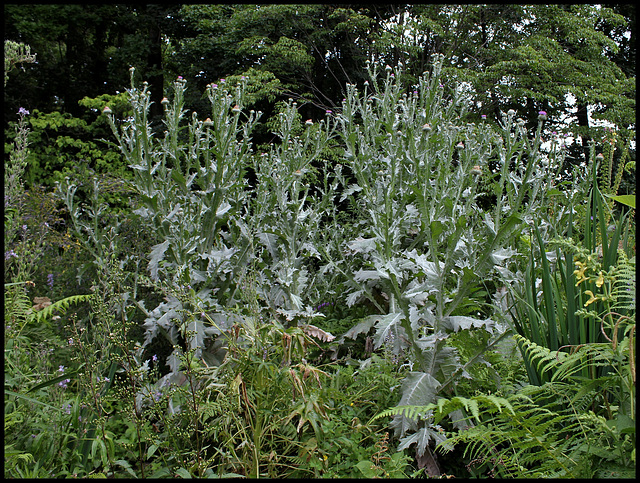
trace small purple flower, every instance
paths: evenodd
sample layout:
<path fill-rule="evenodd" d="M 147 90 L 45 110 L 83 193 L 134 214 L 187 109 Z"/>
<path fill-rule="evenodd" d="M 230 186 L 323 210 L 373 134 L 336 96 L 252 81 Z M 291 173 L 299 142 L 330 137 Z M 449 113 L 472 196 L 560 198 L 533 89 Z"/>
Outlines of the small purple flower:
<path fill-rule="evenodd" d="M 54 277 L 52 273 L 49 273 L 47 277 L 47 285 L 52 289 L 53 289 L 54 283 Z"/>
<path fill-rule="evenodd" d="M 156 354 L 155 353 L 152 357 L 152 361 L 155 362 L 157 362 L 158 358 Z"/>
<path fill-rule="evenodd" d="M 327 306 L 329 306 L 333 304 L 329 302 L 325 302 L 321 304 L 315 309 L 318 310 L 319 310 Z"/>
<path fill-rule="evenodd" d="M 482 114 L 481 117 L 482 119 L 486 119 L 487 118 L 486 114 Z"/>
<path fill-rule="evenodd" d="M 327 115 L 332 114 L 333 111 L 331 110 L 326 110 L 326 113 Z"/>
<path fill-rule="evenodd" d="M 64 371 L 65 369 L 63 365 L 60 365 L 58 371 L 62 373 L 64 373 Z"/>
<path fill-rule="evenodd" d="M 67 387 L 67 383 L 71 382 L 70 381 L 70 379 L 66 379 L 62 381 L 57 384 L 64 389 L 68 388 Z"/>
<path fill-rule="evenodd" d="M 31 113 L 28 110 L 22 107 L 20 107 L 18 113 L 18 114 L 22 116 L 28 115 Z"/>
<path fill-rule="evenodd" d="M 17 259 L 18 255 L 12 250 L 8 250 L 10 251 L 5 252 L 5 261 L 9 260 L 11 258 L 16 257 Z"/>

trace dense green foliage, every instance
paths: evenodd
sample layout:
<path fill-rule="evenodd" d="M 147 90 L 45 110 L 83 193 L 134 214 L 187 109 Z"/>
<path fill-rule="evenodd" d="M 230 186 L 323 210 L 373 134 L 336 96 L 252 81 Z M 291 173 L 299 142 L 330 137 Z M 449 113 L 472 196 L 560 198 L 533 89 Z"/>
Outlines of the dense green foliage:
<path fill-rule="evenodd" d="M 634 8 L 584 5 L 191 5 L 5 5 L 5 398 L 5 477 L 269 477 L 273 478 L 482 477 L 623 477 L 635 474 L 635 145 Z M 611 123 L 604 131 L 593 124 L 599 118 Z"/>
<path fill-rule="evenodd" d="M 586 162 L 589 139 L 602 140 L 604 134 L 598 121 L 605 120 L 616 125 L 620 135 L 616 163 L 627 164 L 621 149 L 630 141 L 628 130 L 635 129 L 635 6 L 553 5 L 297 5 L 293 4 L 145 5 L 29 5 L 5 4 L 5 39 L 28 45 L 39 60 L 13 71 L 13 81 L 6 83 L 4 128 L 10 139 L 12 132 L 9 128 L 19 107 L 42 113 L 43 120 L 54 114 L 50 122 L 34 122 L 34 141 L 28 178 L 30 182 L 50 184 L 62 166 L 51 161 L 50 140 L 61 137 L 56 143 L 63 152 L 80 153 L 90 168 L 102 173 L 113 161 L 97 141 L 104 135 L 96 132 L 96 113 L 87 112 L 88 105 L 81 101 L 124 92 L 128 86 L 128 68 L 135 67 L 138 81 L 148 80 L 152 94 L 151 117 L 162 115 L 161 100 L 177 76 L 185 77 L 190 87 L 186 95 L 186 108 L 202 113 L 207 109 L 206 85 L 226 79 L 232 82 L 245 75 L 253 95 L 246 100 L 267 119 L 277 116 L 283 102 L 294 98 L 304 119 L 322 119 L 325 109 L 339 110 L 348 83 L 359 84 L 367 78 L 365 62 L 373 58 L 390 65 L 404 63 L 403 82 L 412 83 L 427 70 L 433 53 L 446 55 L 443 82 L 448 89 L 461 82 L 475 94 L 467 116 L 474 121 L 485 114 L 490 122 L 501 122 L 501 113 L 513 108 L 534 129 L 540 109 L 549 113 L 544 132 L 570 136 L 567 165 Z M 257 145 L 274 140 L 266 123 L 254 133 Z M 626 176 L 624 184 L 633 186 L 636 179 Z M 73 129 L 74 143 L 68 139 L 68 129 Z"/>

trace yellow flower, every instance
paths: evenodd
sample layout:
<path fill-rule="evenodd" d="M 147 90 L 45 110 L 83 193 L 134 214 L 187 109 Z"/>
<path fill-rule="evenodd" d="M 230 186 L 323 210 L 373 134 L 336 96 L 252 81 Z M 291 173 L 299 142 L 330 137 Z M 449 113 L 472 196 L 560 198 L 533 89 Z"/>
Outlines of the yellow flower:
<path fill-rule="evenodd" d="M 586 290 L 584 294 L 588 294 L 590 296 L 589 300 L 583 305 L 586 307 L 592 303 L 598 300 L 598 296 L 597 298 L 590 290 Z"/>
<path fill-rule="evenodd" d="M 600 270 L 599 275 L 595 283 L 598 288 L 602 287 L 602 286 L 604 282 L 604 276 L 602 270 L 601 272 Z"/>
<path fill-rule="evenodd" d="M 576 277 L 577 278 L 576 285 L 577 286 L 582 282 L 586 280 L 588 280 L 587 279 L 584 273 L 587 269 L 587 265 L 584 263 L 579 261 L 575 261 L 575 264 L 577 268 L 573 273 Z"/>

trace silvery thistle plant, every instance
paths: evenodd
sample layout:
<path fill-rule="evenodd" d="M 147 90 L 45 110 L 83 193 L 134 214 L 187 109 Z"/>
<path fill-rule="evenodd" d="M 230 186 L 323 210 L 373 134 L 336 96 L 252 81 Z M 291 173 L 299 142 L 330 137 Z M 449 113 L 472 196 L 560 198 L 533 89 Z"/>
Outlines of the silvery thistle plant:
<path fill-rule="evenodd" d="M 132 88 L 128 90 L 134 114 L 119 127 L 109 112 L 109 120 L 122 152 L 134 172 L 133 185 L 140 196 L 142 206 L 136 211 L 142 222 L 150 225 L 159 242 L 150 251 L 148 269 L 150 279 L 161 287 L 166 301 L 152 309 L 147 309 L 142 300 L 136 303 L 146 313 L 144 349 L 160 332 L 168 337 L 175 349 L 166 361 L 172 370 L 164 382 L 174 379 L 179 372 L 182 350 L 179 344 L 180 334 L 197 358 L 208 356 L 203 351 L 208 340 L 226 330 L 236 320 L 225 308 L 238 302 L 239 280 L 249 257 L 250 241 L 237 224 L 245 213 L 247 198 L 247 182 L 244 175 L 251 158 L 251 133 L 261 113 L 243 109 L 244 83 L 229 87 L 212 84 L 208 86 L 207 94 L 211 104 L 211 116 L 203 121 L 194 112 L 188 118 L 183 106 L 186 83 L 181 77 L 173 83 L 173 100 L 163 99 L 165 128 L 164 137 L 154 135 L 148 117 L 150 97 L 146 83 L 141 90 L 134 87 L 132 70 Z M 212 363 L 219 362 L 221 357 L 210 354 Z"/>
<path fill-rule="evenodd" d="M 250 204 L 250 211 L 245 223 L 255 237 L 256 259 L 255 282 L 259 297 L 270 311 L 285 326 L 295 319 L 303 320 L 322 315 L 313 310 L 312 302 L 320 296 L 314 282 L 321 275 L 310 267 L 318 263 L 320 254 L 317 248 L 320 232 L 327 227 L 321 223 L 331 216 L 333 190 L 337 185 L 325 192 L 315 180 L 325 178 L 326 162 L 322 156 L 332 136 L 329 119 L 316 123 L 307 120 L 299 135 L 300 123 L 296 103 L 290 101 L 279 115 L 278 126 L 274 133 L 279 139 L 279 143 L 270 145 L 269 151 L 255 154 L 254 168 L 256 184 Z"/>
<path fill-rule="evenodd" d="M 374 348 L 385 346 L 398 355 L 404 355 L 411 370 L 402 383 L 400 406 L 422 406 L 434 402 L 443 391 L 452 391 L 459 377 L 468 377 L 467 368 L 472 364 L 485 362 L 482 353 L 495 346 L 507 333 L 490 318 L 482 319 L 455 314 L 476 285 L 498 276 L 507 261 L 516 254 L 514 241 L 525 220 L 543 207 L 543 187 L 551 175 L 549 170 L 541 169 L 540 125 L 531 142 L 523 125 L 514 122 L 515 113 L 508 112 L 498 133 L 487 124 L 462 124 L 460 120 L 469 101 L 459 90 L 454 90 L 453 99 L 447 99 L 439 79 L 444 57 L 434 55 L 432 74 L 421 77 L 413 93 L 406 94 L 397 81 L 402 69 L 386 66 L 384 77 L 380 80 L 376 64 L 370 70 L 371 80 L 361 93 L 354 85 L 349 85 L 341 113 L 337 115 L 337 129 L 344 146 L 344 159 L 353 174 L 353 180 L 343 176 L 344 198 L 351 197 L 360 212 L 359 235 L 343 245 L 343 258 L 335 258 L 328 264 L 347 279 L 346 303 L 350 306 L 367 301 L 380 313 L 365 318 L 344 335 L 351 338 L 374 329 Z M 403 449 L 415 444 L 418 458 L 429 458 L 429 442 L 444 443 L 445 436 L 429 423 L 419 425 L 417 420 L 398 415 L 392 422 Z M 492 334 L 487 343 L 463 366 L 454 347 L 446 343 L 450 333 L 472 329 L 486 330 Z M 499 176 L 495 191 L 498 200 L 493 208 L 484 211 L 477 203 L 480 177 L 493 175 Z M 491 174 L 489 160 L 496 160 L 500 172 Z"/>
<path fill-rule="evenodd" d="M 134 171 L 133 184 L 143 203 L 136 212 L 158 237 L 149 255 L 148 273 L 151 281 L 161 288 L 166 300 L 153 309 L 147 309 L 143 300 L 135 302 L 146 314 L 144 348 L 161 333 L 168 337 L 175 350 L 166 361 L 172 370 L 158 385 L 163 386 L 181 379 L 181 359 L 184 355 L 178 339 L 182 336 L 195 357 L 215 366 L 221 364 L 225 351 L 225 333 L 234 324 L 255 335 L 261 313 L 282 321 L 282 331 L 294 318 L 309 333 L 328 341 L 332 336 L 304 322 L 320 314 L 312 309 L 311 301 L 317 298 L 317 289 L 313 287 L 316 275 L 309 272 L 310 261 L 319 255 L 315 248 L 320 218 L 333 208 L 329 191 L 336 189 L 337 184 L 317 186 L 315 196 L 310 196 L 309 179 L 315 169 L 323 169 L 321 155 L 332 135 L 328 120 L 309 126 L 299 135 L 295 103 L 288 106 L 281 115 L 277 134 L 281 141 L 266 153 L 254 153 L 250 135 L 261 114 L 244 108 L 245 86 L 242 80 L 235 86 L 210 84 L 207 92 L 212 108 L 211 116 L 202 122 L 194 112 L 187 120 L 183 106 L 186 83 L 179 78 L 173 85 L 173 100 L 164 99 L 164 136 L 159 138 L 152 133 L 148 115 L 150 97 L 145 83 L 140 91 L 133 86 L 129 91 L 133 114 L 120 129 L 108 111 L 109 119 L 121 150 Z M 246 171 L 251 166 L 256 174 L 256 186 L 248 186 Z"/>

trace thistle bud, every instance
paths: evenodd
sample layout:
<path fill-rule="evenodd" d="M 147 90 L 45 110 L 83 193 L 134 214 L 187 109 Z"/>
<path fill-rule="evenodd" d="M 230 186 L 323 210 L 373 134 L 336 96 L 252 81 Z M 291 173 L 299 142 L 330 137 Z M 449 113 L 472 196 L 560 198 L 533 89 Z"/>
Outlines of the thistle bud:
<path fill-rule="evenodd" d="M 480 175 L 482 174 L 482 170 L 480 166 L 478 165 L 474 165 L 470 171 L 471 174 L 475 176 Z"/>
<path fill-rule="evenodd" d="M 206 127 L 212 127 L 214 125 L 211 119 L 209 118 L 208 118 L 204 121 L 203 122 L 203 126 Z"/>
<path fill-rule="evenodd" d="M 169 102 L 168 98 L 164 97 L 163 98 L 161 102 L 161 104 L 165 106 L 169 105 L 170 101 Z"/>
<path fill-rule="evenodd" d="M 431 131 L 432 129 L 431 125 L 429 123 L 425 123 L 422 127 L 423 132 L 427 132 L 427 133 Z"/>
<path fill-rule="evenodd" d="M 237 104 L 232 108 L 232 112 L 235 113 L 239 113 L 241 109 L 240 108 Z"/>
<path fill-rule="evenodd" d="M 459 151 L 460 150 L 464 149 L 465 147 L 464 143 L 462 141 L 460 142 L 456 145 L 456 147 Z"/>
<path fill-rule="evenodd" d="M 538 114 L 538 118 L 540 121 L 544 121 L 547 120 L 547 113 L 544 111 L 539 111 Z"/>
<path fill-rule="evenodd" d="M 110 106 L 105 106 L 103 110 L 103 113 L 107 114 L 107 115 L 112 113 L 112 110 L 108 107 Z"/>

